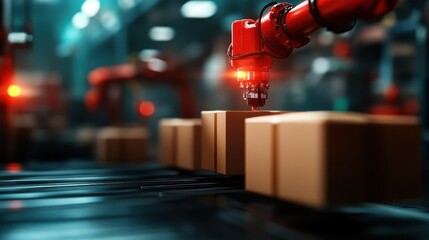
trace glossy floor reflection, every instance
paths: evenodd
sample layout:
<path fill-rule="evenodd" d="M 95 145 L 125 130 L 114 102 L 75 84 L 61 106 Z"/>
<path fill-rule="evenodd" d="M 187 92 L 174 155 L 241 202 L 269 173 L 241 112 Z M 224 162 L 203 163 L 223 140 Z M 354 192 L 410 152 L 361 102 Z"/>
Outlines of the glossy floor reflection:
<path fill-rule="evenodd" d="M 62 163 L 30 163 L 24 166 L 18 171 L 3 171 L 0 175 L 0 239 L 191 239 L 294 239 L 349 238 L 360 239 L 364 238 L 429 239 L 429 208 L 423 203 L 412 203 L 397 205 L 383 205 L 367 204 L 360 206 L 333 209 L 321 212 L 243 191 L 244 178 L 237 176 L 223 176 L 204 171 L 190 172 L 163 168 L 155 164 L 123 167 L 100 167 L 81 160 Z"/>

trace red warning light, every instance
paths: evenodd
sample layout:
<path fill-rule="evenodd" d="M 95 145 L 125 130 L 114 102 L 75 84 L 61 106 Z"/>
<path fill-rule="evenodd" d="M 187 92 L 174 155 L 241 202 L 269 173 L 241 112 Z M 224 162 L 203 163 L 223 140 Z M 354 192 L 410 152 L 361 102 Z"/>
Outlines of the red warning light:
<path fill-rule="evenodd" d="M 140 103 L 139 107 L 139 111 L 142 116 L 148 117 L 153 115 L 155 111 L 155 107 L 153 103 L 148 101 L 144 101 Z"/>
<path fill-rule="evenodd" d="M 18 163 L 9 163 L 6 167 L 6 171 L 10 173 L 17 173 L 22 171 L 22 165 Z"/>
<path fill-rule="evenodd" d="M 19 86 L 15 85 L 10 85 L 7 90 L 7 92 L 9 96 L 15 98 L 13 97 L 17 97 L 20 96 L 21 92 L 21 88 Z"/>

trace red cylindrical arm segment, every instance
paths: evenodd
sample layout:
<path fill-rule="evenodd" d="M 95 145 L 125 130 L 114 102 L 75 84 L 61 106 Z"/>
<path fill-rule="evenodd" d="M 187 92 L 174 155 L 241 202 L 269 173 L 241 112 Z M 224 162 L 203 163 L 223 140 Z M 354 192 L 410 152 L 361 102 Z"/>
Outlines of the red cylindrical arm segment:
<path fill-rule="evenodd" d="M 137 74 L 136 68 L 134 65 L 128 64 L 123 64 L 121 65 L 105 67 L 100 67 L 94 70 L 89 73 L 88 77 L 90 84 L 94 86 L 98 86 L 114 82 L 117 82 L 123 79 L 127 79 L 126 80 L 134 78 Z"/>
<path fill-rule="evenodd" d="M 394 9 L 398 1 L 399 0 L 321 0 L 317 0 L 316 3 L 320 17 L 330 26 L 334 27 L 338 26 L 339 27 L 346 25 L 355 20 L 360 19 L 369 19 L 379 17 Z M 292 9 L 286 16 L 284 21 L 287 25 L 289 31 L 294 38 L 301 39 L 306 37 L 322 27 L 313 17 L 310 10 L 309 1 L 305 1 Z"/>

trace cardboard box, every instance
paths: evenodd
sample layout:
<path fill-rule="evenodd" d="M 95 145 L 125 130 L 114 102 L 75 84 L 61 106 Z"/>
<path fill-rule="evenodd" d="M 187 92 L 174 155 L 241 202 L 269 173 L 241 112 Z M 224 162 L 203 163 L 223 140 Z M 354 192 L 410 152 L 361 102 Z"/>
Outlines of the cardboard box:
<path fill-rule="evenodd" d="M 158 131 L 159 136 L 158 141 L 159 139 L 158 154 L 158 160 L 162 165 L 167 166 L 176 166 L 176 137 L 177 131 L 176 127 L 178 123 L 182 119 L 161 119 L 159 123 L 159 133 Z"/>
<path fill-rule="evenodd" d="M 98 132 L 97 137 L 96 156 L 98 161 L 102 163 L 141 163 L 148 160 L 148 150 L 149 134 L 147 129 L 139 127 L 109 127 L 102 129 Z"/>
<path fill-rule="evenodd" d="M 161 119 L 159 126 L 159 154 L 158 154 L 160 163 L 165 166 L 185 168 L 189 170 L 193 170 L 201 168 L 201 119 Z M 198 153 L 198 157 L 194 155 Z"/>
<path fill-rule="evenodd" d="M 281 115 L 256 117 L 246 119 L 245 132 L 245 190 L 269 196 L 276 196 L 276 184 L 277 180 L 276 169 L 278 167 L 277 152 L 277 145 L 278 139 L 277 128 L 278 128 L 277 124 L 284 115 L 280 114 Z"/>
<path fill-rule="evenodd" d="M 100 129 L 97 135 L 96 150 L 96 157 L 99 162 L 104 163 L 110 163 L 119 162 L 120 158 L 120 150 L 119 137 L 120 133 L 118 128 L 110 127 L 106 128 Z"/>
<path fill-rule="evenodd" d="M 227 175 L 233 175 L 244 174 L 245 170 L 245 151 L 244 147 L 245 135 L 245 119 L 247 118 L 284 113 L 279 111 L 222 111 L 217 113 L 217 150 L 216 172 Z"/>
<path fill-rule="evenodd" d="M 202 111 L 202 149 L 203 168 L 210 170 L 215 169 L 216 172 L 227 175 L 235 175 L 244 174 L 244 159 L 245 119 L 247 118 L 284 113 L 286 112 L 274 111 Z"/>
<path fill-rule="evenodd" d="M 368 200 L 378 202 L 390 202 L 399 200 L 420 198 L 422 189 L 422 167 L 419 119 L 417 117 L 395 116 L 370 116 L 370 132 L 371 136 L 368 142 L 371 144 L 370 173 L 370 177 L 368 187 L 370 196 Z"/>
<path fill-rule="evenodd" d="M 127 163 L 139 163 L 146 162 L 149 158 L 148 154 L 149 140 L 149 134 L 146 128 L 138 128 L 134 127 L 132 128 L 126 128 L 121 130 L 121 136 L 120 136 L 122 155 L 122 162 Z"/>
<path fill-rule="evenodd" d="M 278 136 L 277 149 L 278 165 L 276 173 L 277 179 L 277 194 L 279 198 L 313 207 L 320 208 L 332 205 L 352 204 L 361 202 L 366 200 L 366 176 L 365 162 L 368 157 L 368 121 L 366 115 L 350 113 L 322 112 L 308 112 L 304 113 L 292 113 L 284 115 L 278 124 Z"/>
<path fill-rule="evenodd" d="M 177 167 L 182 168 L 189 170 L 194 170 L 201 169 L 201 119 L 190 119 L 188 120 L 184 120 L 177 128 L 177 145 L 176 149 L 177 159 Z"/>
<path fill-rule="evenodd" d="M 216 134 L 217 130 L 216 117 L 218 111 L 202 111 L 201 114 L 202 127 L 201 128 L 201 168 L 212 171 L 216 171 L 216 145 L 217 141 Z"/>

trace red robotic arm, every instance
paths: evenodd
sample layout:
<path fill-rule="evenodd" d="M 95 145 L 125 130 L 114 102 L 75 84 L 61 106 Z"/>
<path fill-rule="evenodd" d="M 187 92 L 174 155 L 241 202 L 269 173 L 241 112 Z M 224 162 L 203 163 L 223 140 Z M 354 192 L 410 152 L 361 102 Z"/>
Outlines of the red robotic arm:
<path fill-rule="evenodd" d="M 332 32 L 341 33 L 352 29 L 357 19 L 369 19 L 379 17 L 393 10 L 399 0 L 307 0 L 295 6 L 286 2 L 278 3 L 271 3 L 264 7 L 258 20 L 245 19 L 232 22 L 232 42 L 228 50 L 228 54 L 232 67 L 237 70 L 237 80 L 244 91 L 243 96 L 252 110 L 257 110 L 264 105 L 268 96 L 268 89 L 269 71 L 272 66 L 272 57 L 285 58 L 291 54 L 293 49 L 306 45 L 310 40 L 308 36 L 319 29 L 325 27 Z M 264 15 L 264 10 L 269 6 L 273 7 Z"/>
<path fill-rule="evenodd" d="M 188 80 L 189 78 L 182 66 L 175 66 L 174 60 L 167 58 L 163 58 L 171 64 L 169 68 L 164 72 L 152 71 L 146 62 L 140 62 L 132 64 L 125 64 L 113 66 L 96 68 L 89 73 L 88 78 L 89 82 L 92 86 L 85 97 L 85 102 L 88 108 L 94 111 L 104 105 L 108 116 L 110 123 L 114 124 L 121 120 L 117 110 L 109 106 L 109 100 L 107 96 L 108 89 L 114 84 L 123 84 L 132 81 L 137 80 L 152 84 L 165 84 L 174 88 L 177 92 L 180 98 L 181 110 L 181 116 L 185 118 L 192 118 L 194 115 L 194 95 L 190 84 Z"/>

